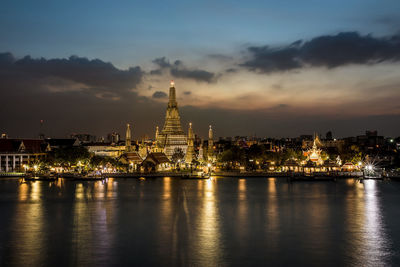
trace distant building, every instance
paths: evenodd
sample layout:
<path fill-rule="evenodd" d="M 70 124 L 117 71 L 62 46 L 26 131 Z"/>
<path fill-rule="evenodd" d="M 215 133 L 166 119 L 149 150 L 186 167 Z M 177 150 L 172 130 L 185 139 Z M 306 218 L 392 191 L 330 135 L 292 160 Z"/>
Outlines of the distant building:
<path fill-rule="evenodd" d="M 72 133 L 70 136 L 70 138 L 74 139 L 78 139 L 81 143 L 85 143 L 96 142 L 96 136 L 90 134 L 84 133 Z"/>
<path fill-rule="evenodd" d="M 62 139 L 58 138 L 48 138 L 44 140 L 50 145 L 51 149 L 57 149 L 62 148 L 60 149 L 69 148 L 75 146 L 79 146 L 80 144 L 80 142 L 76 139 L 66 138 Z"/>
<path fill-rule="evenodd" d="M 114 144 L 118 144 L 121 139 L 120 136 L 120 134 L 116 132 L 111 132 L 113 133 L 109 133 L 107 136 L 107 141 Z"/>
<path fill-rule="evenodd" d="M 112 145 L 111 143 L 95 142 L 93 143 L 87 143 L 83 145 L 91 153 L 93 153 L 98 156 L 103 156 L 112 157 L 116 158 L 122 155 L 125 151 L 125 147 L 124 145 L 118 146 L 120 145 Z"/>

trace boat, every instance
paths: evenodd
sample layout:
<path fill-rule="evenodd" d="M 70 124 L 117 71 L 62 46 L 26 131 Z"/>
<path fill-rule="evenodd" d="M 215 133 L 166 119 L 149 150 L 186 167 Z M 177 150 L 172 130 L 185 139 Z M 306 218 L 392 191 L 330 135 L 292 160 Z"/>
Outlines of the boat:
<path fill-rule="evenodd" d="M 62 175 L 62 177 L 68 180 L 79 181 L 95 181 L 104 180 L 106 177 L 101 174 L 95 173 L 84 174 L 76 173 L 66 173 Z"/>
<path fill-rule="evenodd" d="M 209 179 L 211 176 L 211 174 L 206 174 L 202 172 L 199 176 L 199 174 L 185 174 L 181 176 L 181 179 Z"/>
<path fill-rule="evenodd" d="M 106 179 L 103 177 L 90 176 L 87 176 L 81 175 L 83 176 L 74 176 L 68 179 L 75 181 L 98 181 Z"/>
<path fill-rule="evenodd" d="M 383 176 L 381 172 L 374 171 L 370 171 L 368 172 L 364 172 L 363 179 L 367 180 L 368 179 L 379 180 L 383 180 Z"/>
<path fill-rule="evenodd" d="M 32 174 L 27 174 L 24 176 L 24 180 L 27 181 L 54 181 L 58 180 L 58 175 L 53 173 L 49 173 L 51 174 L 38 174 L 40 175 Z"/>

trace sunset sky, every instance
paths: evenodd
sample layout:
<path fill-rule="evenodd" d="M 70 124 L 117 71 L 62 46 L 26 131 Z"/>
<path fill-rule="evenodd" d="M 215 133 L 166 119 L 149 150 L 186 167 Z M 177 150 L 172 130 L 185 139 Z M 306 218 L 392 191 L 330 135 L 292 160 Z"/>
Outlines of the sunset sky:
<path fill-rule="evenodd" d="M 44 119 L 44 130 L 47 136 L 65 137 L 73 132 L 90 133 L 101 137 L 116 130 L 124 135 L 125 123 L 133 124 L 133 137 L 138 138 L 145 134 L 153 137 L 156 125 L 163 127 L 169 82 L 175 81 L 182 122 L 185 132 L 189 121 L 193 123 L 194 131 L 202 137 L 206 136 L 208 125 L 212 123 L 216 136 L 252 135 L 274 137 L 292 137 L 304 134 L 333 132 L 334 137 L 360 135 L 369 129 L 377 129 L 381 135 L 400 136 L 400 0 L 277 1 L 117 1 L 54 1 L 6 1 L 0 7 L 0 68 L 1 115 L 0 132 L 8 133 L 10 137 L 36 137 L 39 132 L 39 120 Z"/>

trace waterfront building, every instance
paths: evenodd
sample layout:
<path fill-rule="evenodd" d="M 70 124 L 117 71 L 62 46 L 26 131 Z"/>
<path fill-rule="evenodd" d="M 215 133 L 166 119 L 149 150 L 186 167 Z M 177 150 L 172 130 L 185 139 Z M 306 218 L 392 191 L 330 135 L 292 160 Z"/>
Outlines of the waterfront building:
<path fill-rule="evenodd" d="M 50 144 L 40 139 L 0 139 L 0 172 L 7 172 L 24 171 L 24 164 L 27 169 L 29 165 L 30 165 L 46 157 L 46 152 L 51 151 Z"/>
<path fill-rule="evenodd" d="M 186 153 L 185 157 L 185 161 L 187 164 L 191 164 L 192 162 L 196 157 L 195 158 L 194 143 L 194 136 L 192 127 L 192 123 L 189 123 L 188 138 L 187 140 L 188 144 Z"/>
<path fill-rule="evenodd" d="M 185 155 L 186 154 L 187 146 L 187 137 L 183 131 L 181 125 L 180 118 L 177 101 L 176 100 L 176 92 L 175 85 L 173 81 L 171 81 L 169 91 L 169 100 L 166 112 L 164 126 L 161 132 L 157 134 L 156 146 L 162 149 L 170 160 L 175 151 L 181 149 Z"/>
<path fill-rule="evenodd" d="M 124 164 L 127 164 L 129 167 L 129 171 L 137 171 L 142 163 L 143 162 L 143 158 L 141 157 L 137 151 L 133 151 L 129 152 L 126 152 L 120 156 L 119 161 Z"/>
<path fill-rule="evenodd" d="M 149 153 L 142 163 L 142 165 L 145 171 L 164 171 L 169 170 L 171 169 L 172 163 L 169 159 L 164 153 L 160 152 L 152 152 L 154 153 Z"/>
<path fill-rule="evenodd" d="M 318 136 L 319 135 L 315 135 L 313 142 L 313 146 L 305 152 L 305 154 L 307 157 L 307 161 L 309 161 L 317 165 L 322 165 L 324 162 L 321 156 L 322 149 L 318 148 L 322 146 L 322 144 Z"/>

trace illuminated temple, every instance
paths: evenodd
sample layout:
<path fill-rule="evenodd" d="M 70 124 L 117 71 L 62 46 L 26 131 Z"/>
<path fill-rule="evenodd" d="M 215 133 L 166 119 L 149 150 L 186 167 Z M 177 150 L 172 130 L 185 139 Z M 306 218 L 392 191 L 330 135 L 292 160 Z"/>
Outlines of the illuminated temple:
<path fill-rule="evenodd" d="M 176 92 L 173 81 L 171 81 L 169 92 L 169 100 L 166 112 L 165 121 L 164 126 L 161 132 L 156 134 L 156 146 L 164 152 L 167 156 L 167 157 L 171 158 L 175 151 L 181 149 L 184 154 L 186 154 L 188 143 L 186 135 L 182 129 L 181 125 L 179 112 L 177 103 L 176 98 Z"/>

